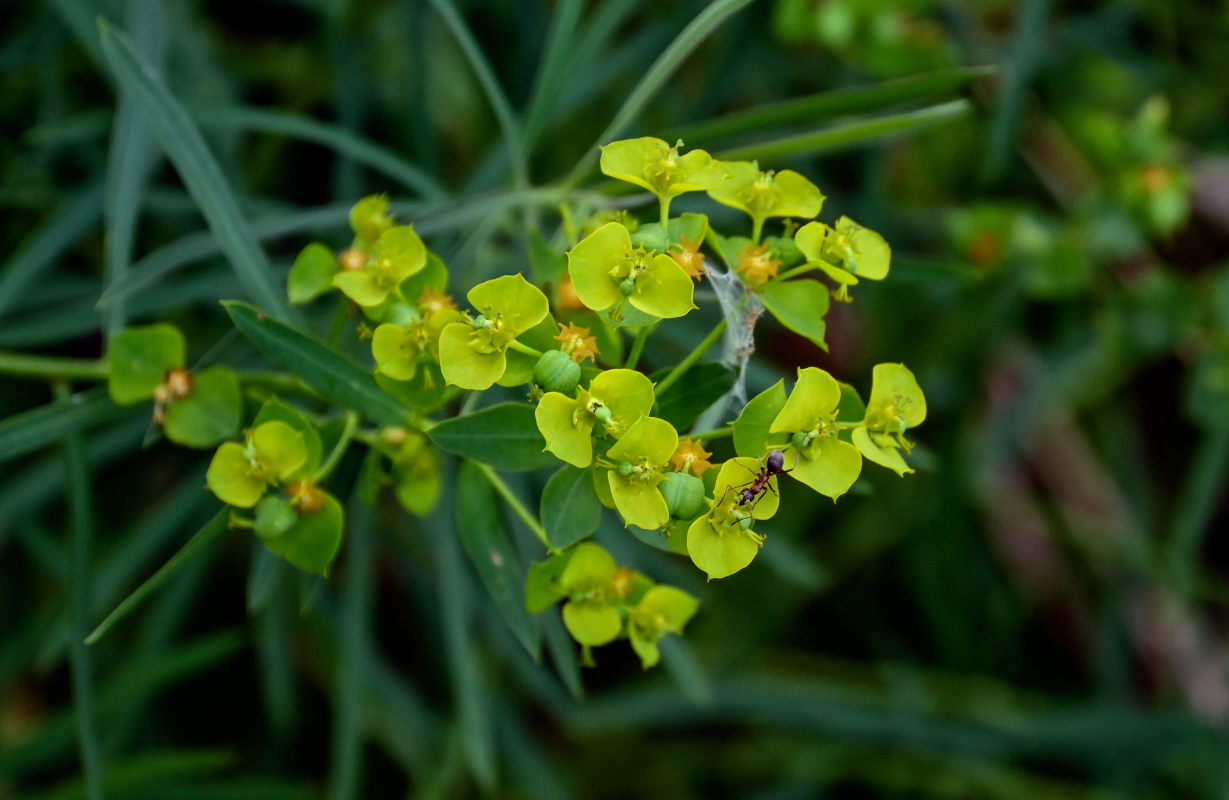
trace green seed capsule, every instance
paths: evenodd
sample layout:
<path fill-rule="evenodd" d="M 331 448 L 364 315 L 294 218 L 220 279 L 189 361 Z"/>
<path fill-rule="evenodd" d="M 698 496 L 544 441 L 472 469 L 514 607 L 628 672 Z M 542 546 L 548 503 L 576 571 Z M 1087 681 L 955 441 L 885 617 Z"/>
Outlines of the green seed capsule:
<path fill-rule="evenodd" d="M 621 281 L 619 286 L 621 293 L 625 296 L 632 296 L 636 291 L 636 286 L 635 279 L 631 277 L 627 277 Z"/>
<path fill-rule="evenodd" d="M 607 406 L 598 406 L 593 412 L 596 420 L 603 425 L 609 424 L 612 420 L 612 412 Z"/>
<path fill-rule="evenodd" d="M 636 474 L 637 470 L 635 465 L 628 462 L 620 462 L 617 468 L 618 474 L 624 477 L 630 477 Z"/>
<path fill-rule="evenodd" d="M 811 444 L 813 437 L 809 432 L 800 432 L 793 433 L 790 444 L 799 450 L 805 450 Z"/>
<path fill-rule="evenodd" d="M 480 330 L 487 326 L 487 322 L 486 317 L 480 314 L 472 320 L 472 327 L 476 330 Z"/>
<path fill-rule="evenodd" d="M 581 375 L 581 367 L 568 355 L 559 350 L 554 350 L 543 353 L 534 369 L 533 378 L 535 382 L 549 392 L 558 392 L 569 395 L 577 388 Z"/>
<path fill-rule="evenodd" d="M 665 499 L 671 517 L 675 519 L 688 520 L 698 517 L 705 509 L 705 488 L 702 480 L 692 475 L 685 473 L 671 472 L 665 474 L 665 480 L 657 486 Z"/>

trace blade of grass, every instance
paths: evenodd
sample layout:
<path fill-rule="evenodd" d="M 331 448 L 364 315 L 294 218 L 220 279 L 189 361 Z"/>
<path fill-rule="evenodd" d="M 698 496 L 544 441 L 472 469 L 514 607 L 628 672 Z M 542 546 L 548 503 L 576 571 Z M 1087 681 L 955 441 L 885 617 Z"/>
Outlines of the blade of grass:
<path fill-rule="evenodd" d="M 216 666 L 243 648 L 243 639 L 237 632 L 225 631 L 177 645 L 171 649 L 137 659 L 130 659 L 99 689 L 97 709 L 101 715 L 109 716 L 154 697 L 162 690 Z M 76 715 L 72 710 L 62 710 L 45 719 L 32 737 L 0 752 L 0 773 L 9 778 L 20 778 L 62 761 L 65 754 L 71 750 L 75 741 Z"/>
<path fill-rule="evenodd" d="M 28 516 L 62 492 L 64 484 L 63 458 L 58 454 L 53 454 L 29 465 L 23 465 L 18 473 L 9 477 L 0 496 L 0 542 L 3 542 L 12 521 Z M 97 468 L 134 449 L 148 423 L 146 419 L 129 419 L 106 428 L 87 439 L 86 446 L 86 458 L 93 468 Z"/>
<path fill-rule="evenodd" d="M 450 0 L 429 0 L 457 42 L 479 82 L 500 126 L 517 187 L 528 184 L 528 168 L 520 125 L 509 103 L 505 94 L 480 47 L 473 37 L 463 19 Z"/>
<path fill-rule="evenodd" d="M 1229 430 L 1220 430 L 1204 434 L 1195 452 L 1180 494 L 1169 543 L 1169 566 L 1177 586 L 1186 593 L 1191 590 L 1200 562 L 1200 553 L 1204 537 L 1209 531 L 1210 524 L 1218 503 L 1222 499 L 1229 470 Z"/>
<path fill-rule="evenodd" d="M 466 459 L 462 465 L 457 478 L 457 527 L 462 545 L 502 619 L 534 660 L 540 658 L 540 643 L 537 623 L 527 612 L 524 587 L 526 575 L 509 534 L 496 493 L 484 475 L 490 474 L 490 469 Z"/>
<path fill-rule="evenodd" d="M 97 388 L 68 396 L 64 400 L 10 416 L 0 421 L 0 464 L 11 460 L 59 440 L 70 433 L 103 423 L 111 423 L 133 417 L 138 413 L 135 409 L 116 406 L 110 399 L 105 388 Z M 141 414 L 149 413 L 142 409 Z"/>
<path fill-rule="evenodd" d="M 99 221 L 102 211 L 103 190 L 101 185 L 91 185 L 66 199 L 51 217 L 44 222 L 19 245 L 17 249 L 0 267 L 0 318 L 4 318 L 16 305 L 31 282 L 50 268 L 67 250 L 73 246 Z"/>
<path fill-rule="evenodd" d="M 706 143 L 773 128 L 803 123 L 813 123 L 840 115 L 881 111 L 890 107 L 952 92 L 971 82 L 995 74 L 992 66 L 947 69 L 887 81 L 867 86 L 839 88 L 800 98 L 758 106 L 736 113 L 688 124 L 668 131 L 663 138 L 670 141 L 681 137 L 689 142 Z"/>
<path fill-rule="evenodd" d="M 1042 49 L 1046 42 L 1045 28 L 1050 6 L 1049 0 L 1026 0 L 1017 15 L 1016 28 L 1009 56 L 1009 64 L 990 125 L 985 169 L 987 177 L 993 179 L 999 177 L 1005 168 L 1014 145 L 1023 113 L 1026 91 L 1040 60 Z"/>
<path fill-rule="evenodd" d="M 236 762 L 236 755 L 228 748 L 172 750 L 145 754 L 111 764 L 101 784 L 116 796 L 133 797 L 145 787 L 159 788 L 169 780 L 194 777 L 198 780 L 202 776 L 221 771 Z M 89 794 L 88 781 L 84 793 L 80 779 L 69 779 L 48 792 L 25 796 L 27 800 L 74 800 Z"/>
<path fill-rule="evenodd" d="M 131 95 L 125 94 L 120 98 L 110 139 L 105 183 L 103 216 L 106 233 L 104 241 L 104 279 L 108 284 L 126 272 L 131 263 L 142 194 L 157 161 L 157 155 L 149 128 Z M 164 41 L 162 6 L 157 0 L 137 0 L 128 4 L 126 20 L 133 33 L 134 44 L 157 70 L 161 64 Z M 104 329 L 110 334 L 122 329 L 126 321 L 126 309 L 121 302 L 108 307 L 103 313 Z"/>
<path fill-rule="evenodd" d="M 348 521 L 346 579 L 341 598 L 338 666 L 334 688 L 334 718 L 330 751 L 330 764 L 327 797 L 331 800 L 348 800 L 362 794 L 362 746 L 365 723 L 363 716 L 363 691 L 368 682 L 370 641 L 367 628 L 373 595 L 372 565 L 371 515 L 364 503 L 352 502 Z"/>
<path fill-rule="evenodd" d="M 284 291 L 275 285 L 271 268 L 223 176 L 220 168 L 193 122 L 148 64 L 134 51 L 126 36 L 104 20 L 99 20 L 103 52 L 122 90 L 134 98 L 155 136 L 196 202 L 240 280 L 255 301 L 269 313 L 283 319 L 297 318 L 288 305 Z"/>
<path fill-rule="evenodd" d="M 524 135 L 526 154 L 532 154 L 534 143 L 544 127 L 544 121 L 555 107 L 560 89 L 567 81 L 567 62 L 571 55 L 570 44 L 576 41 L 576 32 L 585 7 L 585 0 L 561 0 L 554 8 L 541 61 L 525 114 Z"/>
<path fill-rule="evenodd" d="M 203 128 L 230 131 L 252 131 L 286 136 L 327 147 L 395 180 L 425 199 L 438 200 L 445 198 L 448 194 L 434 179 L 422 170 L 398 156 L 396 152 L 338 127 L 287 112 L 244 107 L 198 109 L 191 114 Z"/>
<path fill-rule="evenodd" d="M 749 4 L 752 0 L 715 0 L 694 18 L 652 64 L 591 148 L 589 148 L 563 182 L 563 186 L 572 187 L 580 181 L 596 159 L 601 146 L 618 137 L 640 114 L 647 104 L 694 49 L 730 16 Z"/>
<path fill-rule="evenodd" d="M 235 301 L 225 301 L 223 304 L 239 331 L 270 359 L 297 373 L 300 378 L 326 398 L 346 408 L 352 409 L 381 424 L 394 425 L 403 423 L 408 413 L 395 399 L 380 388 L 370 370 L 364 370 L 324 344 L 272 319 L 263 318 L 253 306 Z"/>
<path fill-rule="evenodd" d="M 777 159 L 827 152 L 871 143 L 892 136 L 910 134 L 955 121 L 971 114 L 973 106 L 966 100 L 956 100 L 916 110 L 834 125 L 810 132 L 738 147 L 720 152 L 719 157 L 728 160 L 742 160 L 757 159 L 764 163 Z"/>
<path fill-rule="evenodd" d="M 88 636 L 84 642 L 90 645 L 94 644 L 116 624 L 141 605 L 143 601 L 156 591 L 181 567 L 199 555 L 223 535 L 228 530 L 229 508 L 223 508 L 204 526 L 173 556 L 160 568 L 116 606 Z"/>
<path fill-rule="evenodd" d="M 69 657 L 78 732 L 78 745 L 87 797 L 91 800 L 102 800 L 102 759 L 95 715 L 91 656 L 83 640 L 90 616 L 92 563 L 91 553 L 93 532 L 90 478 L 83 438 L 78 430 L 69 430 L 63 438 L 64 455 L 70 535 L 70 584 L 72 633 Z M 57 388 L 57 400 L 70 403 L 67 387 L 61 384 Z"/>
<path fill-rule="evenodd" d="M 439 505 L 432 516 L 432 528 L 436 531 L 438 572 L 441 596 L 440 605 L 445 661 L 451 681 L 457 713 L 457 721 L 463 754 L 471 774 L 478 785 L 488 790 L 494 786 L 496 779 L 494 740 L 489 710 L 490 698 L 481 672 L 482 658 L 471 633 L 472 615 L 472 592 L 464 566 L 456 530 L 451 518 L 456 496 L 451 487 L 456 481 L 448 481 Z"/>

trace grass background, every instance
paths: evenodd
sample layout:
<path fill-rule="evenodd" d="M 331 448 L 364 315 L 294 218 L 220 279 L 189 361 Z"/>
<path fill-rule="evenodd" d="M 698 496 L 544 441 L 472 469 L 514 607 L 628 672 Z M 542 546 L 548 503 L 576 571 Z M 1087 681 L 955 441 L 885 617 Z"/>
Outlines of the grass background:
<path fill-rule="evenodd" d="M 243 798 L 464 797 L 1223 798 L 1229 790 L 1225 512 L 1229 406 L 1229 170 L 1225 162 L 1229 12 L 1198 2 L 1026 3 L 544 2 L 47 0 L 0 8 L 0 472 L 0 797 Z M 871 364 L 901 360 L 915 370 L 931 404 L 912 477 L 872 471 L 840 505 L 791 491 L 754 566 L 720 583 L 608 526 L 598 537 L 620 559 L 701 596 L 701 613 L 650 674 L 618 645 L 581 677 L 566 656 L 535 665 L 505 627 L 456 542 L 451 488 L 428 520 L 352 501 L 341 559 L 328 583 L 304 579 L 239 532 L 219 535 L 138 611 L 89 649 L 82 636 L 218 513 L 202 482 L 206 456 L 157 443 L 142 450 L 148 409 L 116 409 L 97 388 L 20 376 L 18 354 L 98 359 L 109 331 L 161 319 L 186 331 L 192 359 L 259 365 L 216 301 L 243 296 L 275 309 L 284 272 L 310 239 L 345 245 L 345 211 L 360 195 L 385 190 L 451 267 L 454 288 L 528 268 L 527 226 L 554 232 L 560 191 L 611 192 L 595 171 L 597 141 L 650 134 L 807 173 L 829 197 L 822 219 L 846 214 L 882 232 L 894 247 L 893 274 L 829 315 L 829 353 L 767 323 L 760 330 L 753 390 L 814 364 L 867 389 Z M 1155 159 L 1186 183 L 1190 212 L 1160 231 L 1128 189 Z M 1147 158 L 1112 151 L 1152 95 L 1169 99 L 1168 131 Z M 711 318 L 661 327 L 645 367 L 672 364 L 705 334 Z M 1025 247 L 995 220 L 1029 219 Z M 732 227 L 742 222 L 703 201 L 682 200 Z M 513 487 L 532 499 L 545 476 L 529 475 Z"/>

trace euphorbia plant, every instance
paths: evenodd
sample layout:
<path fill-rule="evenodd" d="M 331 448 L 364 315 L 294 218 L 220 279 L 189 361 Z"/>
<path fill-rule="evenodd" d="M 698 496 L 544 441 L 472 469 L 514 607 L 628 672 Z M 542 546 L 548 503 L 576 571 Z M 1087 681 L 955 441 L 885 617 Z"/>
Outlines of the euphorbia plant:
<path fill-rule="evenodd" d="M 479 575 L 527 645 L 525 610 L 538 614 L 561 602 L 563 623 L 591 664 L 592 649 L 626 637 L 646 668 L 658 662 L 660 637 L 680 633 L 699 605 L 695 597 L 618 563 L 592 537 L 606 505 L 625 526 L 650 532 L 714 581 L 747 568 L 767 543 L 767 528 L 792 480 L 836 501 L 858 480 L 863 458 L 906 474 L 909 431 L 925 418 L 925 399 L 904 365 L 878 364 L 866 405 L 854 389 L 818 367 L 800 368 L 792 392 L 781 381 L 738 409 L 728 407 L 762 310 L 823 348 L 829 296 L 848 300 L 847 287 L 860 280 L 886 278 L 891 253 L 881 236 L 841 216 L 832 226 L 814 220 L 825 200 L 818 187 L 797 172 L 763 170 L 754 162 L 724 163 L 705 152 L 647 137 L 611 143 L 601 154 L 603 172 L 656 194 L 660 218 L 642 223 L 629 215 L 597 214 L 576 226 L 576 211 L 564 208 L 564 236 L 546 260 L 558 265 L 553 273 L 527 278 L 523 270 L 479 282 L 466 292 L 467 309 L 447 294 L 450 270 L 408 224 L 398 224 L 385 197 L 365 197 L 351 211 L 352 240 L 339 254 L 320 242 L 305 247 L 288 276 L 288 297 L 293 304 L 319 303 L 332 294 L 339 309 L 327 343 L 236 302 L 227 306 L 238 329 L 293 374 L 274 379 L 212 367 L 189 373 L 183 336 L 167 325 L 132 328 L 114 337 L 109 356 L 110 390 L 118 402 L 155 401 L 155 418 L 177 442 L 217 448 L 208 471 L 207 487 L 231 508 L 231 525 L 251 529 L 269 550 L 305 570 L 326 575 L 341 542 L 344 512 L 329 488 L 335 469 L 355 444 L 367 450 L 358 475 L 360 497 L 377 504 L 385 487 L 413 515 L 431 514 L 451 473 L 450 456 L 468 459 L 459 480 L 487 484 L 542 543 L 544 559 L 521 572 L 512 548 L 488 542 L 500 562 L 478 561 Z M 692 352 L 671 366 L 651 344 L 654 331 L 695 310 L 697 281 L 722 292 L 722 319 Z M 716 230 L 702 213 L 669 216 L 673 198 L 697 191 L 749 215 L 750 229 Z M 555 467 L 535 515 L 499 473 Z M 726 363 L 700 361 L 728 328 L 743 338 Z M 691 431 L 709 405 L 732 423 L 712 430 Z M 508 567 L 524 579 L 524 607 L 509 606 Z M 348 342 L 371 350 L 365 367 L 338 351 Z M 257 409 L 246 425 L 240 387 Z M 651 374 L 637 369 L 643 356 L 660 368 Z"/>

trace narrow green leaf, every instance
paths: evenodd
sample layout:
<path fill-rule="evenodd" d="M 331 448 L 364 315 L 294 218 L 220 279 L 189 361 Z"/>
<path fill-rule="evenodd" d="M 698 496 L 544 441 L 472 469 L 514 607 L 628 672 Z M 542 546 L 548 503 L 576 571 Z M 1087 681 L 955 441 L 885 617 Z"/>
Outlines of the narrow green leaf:
<path fill-rule="evenodd" d="M 114 118 L 109 145 L 104 198 L 104 276 L 108 284 L 125 273 L 130 266 L 145 187 L 159 156 L 148 127 L 132 96 L 121 96 Z M 157 68 L 161 67 L 165 41 L 163 5 L 159 0 L 141 0 L 128 3 L 125 16 L 135 47 Z M 123 303 L 117 303 L 107 308 L 103 314 L 104 327 L 109 335 L 124 328 L 128 316 Z"/>
<path fill-rule="evenodd" d="M 555 5 L 542 56 L 525 116 L 524 133 L 526 150 L 531 152 L 535 139 L 545 126 L 545 122 L 558 100 L 559 92 L 568 80 L 568 60 L 572 48 L 576 46 L 576 32 L 586 4 L 584 0 L 563 0 Z"/>
<path fill-rule="evenodd" d="M 68 198 L 60 205 L 52 216 L 35 229 L 0 266 L 0 319 L 5 318 L 17 304 L 32 281 L 58 261 L 61 255 L 78 242 L 98 221 L 101 215 L 103 190 L 101 185 L 93 185 Z"/>
<path fill-rule="evenodd" d="M 463 565 L 456 528 L 450 517 L 456 496 L 446 498 L 434 517 L 437 535 L 440 606 L 445 662 L 454 693 L 462 751 L 471 774 L 479 785 L 490 789 L 496 782 L 496 768 L 493 733 L 489 711 L 491 700 L 489 689 L 483 676 L 481 651 L 477 648 L 471 631 L 473 602 L 469 580 Z"/>
<path fill-rule="evenodd" d="M 891 107 L 954 91 L 973 81 L 993 75 L 995 68 L 988 66 L 945 69 L 886 81 L 866 86 L 847 87 L 830 90 L 807 96 L 753 107 L 740 112 L 690 124 L 669 131 L 662 137 L 670 142 L 682 137 L 686 142 L 708 143 L 750 133 L 802 123 L 813 124 L 821 120 L 843 115 L 883 111 Z"/>
<path fill-rule="evenodd" d="M 447 194 L 435 180 L 422 170 L 399 157 L 396 152 L 335 126 L 283 111 L 241 107 L 193 110 L 192 116 L 204 128 L 234 131 L 251 131 L 283 135 L 325 146 L 395 180 L 424 198 L 441 199 Z"/>
<path fill-rule="evenodd" d="M 156 572 L 147 579 L 121 602 L 85 639 L 85 643 L 91 645 L 97 642 L 108 630 L 138 607 L 146 598 L 157 590 L 183 566 L 205 551 L 212 543 L 223 535 L 228 529 L 229 509 L 223 508 Z"/>
<path fill-rule="evenodd" d="M 643 110 L 695 48 L 732 15 L 749 4 L 752 0 L 714 0 L 693 18 L 690 22 L 648 68 L 641 79 L 629 94 L 606 128 L 572 171 L 564 183 L 571 184 L 579 180 L 599 155 L 599 147 L 619 137 Z"/>
<path fill-rule="evenodd" d="M 541 497 L 540 514 L 551 545 L 562 550 L 590 536 L 597 528 L 601 519 L 601 505 L 595 491 L 590 470 L 565 465 L 548 480 Z"/>
<path fill-rule="evenodd" d="M 374 592 L 372 554 L 373 521 L 370 510 L 355 502 L 350 520 L 345 581 L 341 601 L 338 665 L 334 689 L 334 717 L 330 754 L 330 763 L 327 800 L 350 800 L 363 794 L 363 756 L 362 749 L 364 724 L 363 704 L 364 687 L 368 684 L 371 643 L 369 630 Z"/>
<path fill-rule="evenodd" d="M 523 403 L 503 403 L 463 416 L 442 421 L 427 431 L 433 442 L 445 451 L 489 464 L 499 470 L 512 471 L 541 469 L 558 463 L 557 459 L 545 450 L 545 441 L 537 427 L 533 407 Z"/>
<path fill-rule="evenodd" d="M 133 49 L 126 36 L 104 20 L 99 20 L 103 52 L 122 90 L 134 98 L 159 142 L 204 216 L 241 282 L 256 302 L 270 313 L 286 319 L 294 319 L 282 290 L 275 283 L 271 266 L 231 192 L 219 167 L 194 124 L 154 71 Z"/>
<path fill-rule="evenodd" d="M 56 402 L 0 420 L 0 463 L 14 459 L 56 441 L 71 432 L 83 430 L 101 424 L 114 422 L 141 414 L 148 414 L 148 410 L 135 410 L 118 407 L 110 400 L 104 387 L 98 387 L 82 393 L 75 394 L 62 401 Z"/>
<path fill-rule="evenodd" d="M 351 362 L 324 344 L 262 314 L 250 305 L 236 301 L 223 301 L 224 305 L 236 326 L 258 349 L 275 362 L 294 372 L 327 399 L 346 408 L 353 409 L 383 426 L 403 423 L 406 412 L 396 401 L 379 387 L 372 374 Z"/>
<path fill-rule="evenodd" d="M 682 431 L 690 427 L 703 412 L 732 388 L 737 378 L 735 371 L 717 362 L 707 362 L 694 365 L 688 372 L 686 380 L 673 383 L 657 396 L 654 411 L 655 415 L 670 422 L 677 430 Z M 649 377 L 656 382 L 661 382 L 673 369 L 667 368 L 654 373 Z"/>
<path fill-rule="evenodd" d="M 970 115 L 974 107 L 966 100 L 956 100 L 911 111 L 848 122 L 821 128 L 815 131 L 742 146 L 720 152 L 719 157 L 725 160 L 745 160 L 756 159 L 762 164 L 772 163 L 784 158 L 821 153 L 868 144 L 888 137 L 909 134 L 952 122 Z"/>
<path fill-rule="evenodd" d="M 516 637 L 534 659 L 540 658 L 540 640 L 538 626 L 526 609 L 525 590 L 526 571 L 522 567 L 500 510 L 501 505 L 494 490 L 478 468 L 469 461 L 462 464 L 457 480 L 456 520 L 461 543 L 496 608 Z"/>
<path fill-rule="evenodd" d="M 95 698 L 92 674 L 92 657 L 83 639 L 88 623 L 92 593 L 93 560 L 92 555 L 93 517 L 90 476 L 80 429 L 69 429 L 64 436 L 64 462 L 67 479 L 67 502 L 70 532 L 71 598 L 72 637 L 69 655 L 73 690 L 73 704 L 76 710 L 79 748 L 86 793 L 89 800 L 102 800 L 102 758 L 95 717 Z M 59 396 L 67 393 L 67 387 L 60 387 Z"/>

